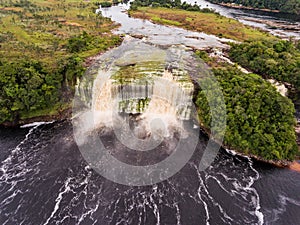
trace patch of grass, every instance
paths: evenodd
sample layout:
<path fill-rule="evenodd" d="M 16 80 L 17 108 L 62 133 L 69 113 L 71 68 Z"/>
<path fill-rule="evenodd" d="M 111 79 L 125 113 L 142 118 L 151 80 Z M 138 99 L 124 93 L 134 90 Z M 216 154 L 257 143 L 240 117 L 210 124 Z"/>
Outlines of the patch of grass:
<path fill-rule="evenodd" d="M 133 80 L 135 83 L 139 83 L 143 84 L 149 82 L 153 82 L 152 78 L 152 74 L 153 75 L 161 76 L 164 70 L 164 64 L 154 61 L 150 61 L 148 62 L 142 62 L 138 64 L 134 65 L 129 65 L 120 67 L 120 69 L 114 74 L 111 77 L 116 83 L 123 84 L 131 83 Z"/>
<path fill-rule="evenodd" d="M 212 34 L 220 37 L 227 38 L 239 41 L 242 41 L 254 39 L 275 39 L 275 37 L 267 33 L 262 31 L 243 24 L 236 20 L 225 17 L 215 13 L 193 12 L 179 9 L 157 8 L 145 7 L 141 7 L 134 11 L 130 11 L 130 15 L 134 17 L 151 20 L 156 23 L 168 25 L 172 25 L 191 30 L 199 32 L 203 32 L 208 34 Z"/>
<path fill-rule="evenodd" d="M 177 21 L 173 21 L 171 20 L 165 19 L 155 16 L 151 18 L 152 21 L 163 24 L 168 25 L 179 26 L 183 25 L 181 23 Z"/>
<path fill-rule="evenodd" d="M 109 19 L 95 13 L 98 7 L 95 3 L 100 1 L 93 0 L 89 1 L 81 0 L 1 0 L 0 5 L 0 84 L 0 122 L 13 121 L 18 118 L 25 119 L 46 116 L 61 115 L 62 111 L 70 106 L 76 81 L 84 73 L 86 65 L 91 62 L 87 59 L 121 43 L 121 38 L 109 32 L 117 26 Z"/>
<path fill-rule="evenodd" d="M 66 50 L 67 39 L 78 35 L 85 31 L 100 42 L 103 41 L 103 45 L 99 44 L 94 50 L 88 50 L 80 55 L 86 58 L 96 54 L 116 44 L 116 36 L 110 34 L 110 30 L 116 27 L 110 20 L 94 13 L 97 7 L 94 3 L 100 1 L 64 0 L 65 1 L 55 0 L 48 1 L 40 0 L 36 0 L 22 1 L 24 5 L 18 6 L 22 2 L 17 0 L 2 0 L 0 6 L 0 32 L 1 36 L 9 32 L 12 38 L 5 40 L 5 44 L 0 40 L 0 56 L 2 59 L 15 60 L 26 57 L 36 60 L 42 61 L 46 65 L 54 68 L 58 60 L 71 56 Z"/>

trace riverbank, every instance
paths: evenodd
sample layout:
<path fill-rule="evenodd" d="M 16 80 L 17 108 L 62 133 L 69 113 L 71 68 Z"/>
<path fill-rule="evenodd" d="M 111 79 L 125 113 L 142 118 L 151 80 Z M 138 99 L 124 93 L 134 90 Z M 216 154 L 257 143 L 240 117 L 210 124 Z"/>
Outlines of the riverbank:
<path fill-rule="evenodd" d="M 283 13 L 298 16 L 300 15 L 300 5 L 298 1 L 292 0 L 288 0 L 266 1 L 261 1 L 257 0 L 251 1 L 245 1 L 213 0 L 208 0 L 209 2 L 229 8 L 241 10 L 249 10 L 261 12 L 272 13 L 276 14 L 277 13 Z"/>
<path fill-rule="evenodd" d="M 178 9 L 159 8 L 149 7 L 138 7 L 137 10 L 130 10 L 129 15 L 136 18 L 145 19 L 149 20 L 154 23 L 173 26 L 180 27 L 185 29 L 199 32 L 203 32 L 207 34 L 211 34 L 221 38 L 226 38 L 238 41 L 243 41 L 253 39 L 275 39 L 277 38 L 264 31 L 243 24 L 236 20 L 222 16 L 218 14 L 210 12 L 195 12 Z"/>
<path fill-rule="evenodd" d="M 289 166 L 290 169 L 295 171 L 300 172 L 300 165 L 299 160 L 297 161 L 292 162 Z"/>
<path fill-rule="evenodd" d="M 234 149 L 257 160 L 281 167 L 287 167 L 292 161 L 281 159 L 292 159 L 295 155 L 299 155 L 296 143 L 294 111 L 294 106 L 290 100 L 275 89 L 270 82 L 264 80 L 258 75 L 251 73 L 242 73 L 240 68 L 232 64 L 230 60 L 225 60 L 223 53 L 211 54 L 212 51 L 205 52 L 199 51 L 195 53 L 208 64 L 213 70 L 214 74 L 222 88 L 225 99 L 227 111 L 227 125 L 226 132 L 222 146 L 229 149 Z M 203 126 L 209 128 L 210 124 L 209 111 L 205 110 L 208 106 L 205 102 L 205 97 L 201 94 L 196 102 L 199 110 L 200 120 Z M 282 144 L 276 140 L 283 140 Z M 277 109 L 272 108 L 275 104 Z"/>
<path fill-rule="evenodd" d="M 122 40 L 119 35 L 114 35 L 111 31 L 119 26 L 109 19 L 95 13 L 98 7 L 93 1 L 83 2 L 79 0 L 68 0 L 62 2 L 58 0 L 48 1 L 23 1 L 13 0 L 0 3 L 0 100 L 0 124 L 15 125 L 36 119 L 59 118 L 60 112 L 65 111 L 65 106 L 71 103 L 73 97 L 74 87 L 77 81 L 84 73 L 89 64 L 93 61 L 92 57 L 120 44 Z"/>
<path fill-rule="evenodd" d="M 21 118 L 17 118 L 13 121 L 6 121 L 0 124 L 0 127 L 18 127 L 27 124 L 39 121 L 49 122 L 54 121 L 61 121 L 69 119 L 71 119 L 72 115 L 72 110 L 73 106 L 72 103 L 74 95 L 73 92 L 75 91 L 67 91 L 67 92 L 63 94 L 63 96 L 64 102 L 59 102 L 51 107 L 49 108 L 33 111 L 23 114 Z M 106 51 L 102 51 L 104 52 L 99 52 L 98 54 L 90 56 L 91 57 L 86 58 L 83 64 L 84 68 L 87 69 L 96 61 L 101 57 L 101 55 L 105 53 Z M 110 50 L 117 46 L 110 47 L 107 51 Z M 123 40 L 123 37 L 119 37 Z"/>
<path fill-rule="evenodd" d="M 273 30 L 280 29 L 284 31 L 287 31 L 292 32 L 296 35 L 297 34 L 299 34 L 298 36 L 295 36 L 293 38 L 294 40 L 298 40 L 300 39 L 300 30 L 299 24 L 295 23 L 290 23 L 278 21 L 271 21 L 263 19 L 255 18 L 243 18 L 243 20 L 257 23 L 264 24 L 268 26 Z M 277 32 L 279 33 L 275 34 L 283 39 L 289 40 L 290 38 L 291 37 L 287 37 L 285 33 L 284 35 L 284 32 Z"/>
<path fill-rule="evenodd" d="M 249 153 L 245 153 L 237 148 L 234 148 L 224 143 L 224 140 L 222 143 L 217 140 L 214 140 L 217 144 L 227 151 L 228 151 L 233 155 L 238 155 L 243 157 L 247 157 L 259 162 L 274 166 L 280 168 L 288 168 L 299 171 L 300 173 L 300 165 L 298 162 L 300 159 L 300 146 L 298 143 L 299 155 L 293 160 L 268 160 L 260 156 Z M 207 135 L 208 139 L 211 135 L 211 131 L 205 127 L 206 126 L 202 123 L 201 122 L 200 126 L 203 133 Z"/>
<path fill-rule="evenodd" d="M 0 124 L 0 127 L 8 128 L 19 127 L 28 124 L 36 122 L 41 122 L 39 121 L 46 122 L 57 121 L 57 122 L 70 119 L 72 115 L 72 107 L 70 106 L 65 107 L 67 108 L 62 108 L 58 110 L 54 111 L 56 112 L 52 114 L 42 114 L 38 116 L 34 116 L 27 118 L 21 119 L 17 121 L 7 122 Z"/>
<path fill-rule="evenodd" d="M 279 10 L 275 10 L 263 8 L 258 8 L 247 6 L 240 5 L 233 3 L 226 3 L 222 2 L 220 3 L 214 3 L 216 4 L 227 7 L 237 9 L 244 9 L 251 10 L 262 11 L 267 12 L 280 13 L 280 11 Z"/>

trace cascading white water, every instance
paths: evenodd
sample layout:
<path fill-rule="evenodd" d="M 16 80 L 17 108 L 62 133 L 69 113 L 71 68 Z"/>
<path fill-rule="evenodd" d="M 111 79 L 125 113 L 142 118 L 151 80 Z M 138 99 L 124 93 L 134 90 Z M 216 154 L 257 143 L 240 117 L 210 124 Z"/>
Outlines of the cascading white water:
<path fill-rule="evenodd" d="M 108 80 L 103 86 L 101 91 L 99 91 L 96 97 L 95 101 L 94 110 L 97 111 L 105 112 L 106 111 L 112 111 L 113 109 L 112 100 L 112 81 L 110 80 Z"/>
<path fill-rule="evenodd" d="M 108 79 L 103 85 L 99 87 L 96 80 L 94 87 L 94 98 L 95 98 L 93 102 L 93 112 L 94 126 L 97 127 L 105 126 L 107 127 L 111 127 L 112 125 L 113 119 L 112 121 L 113 116 L 114 104 L 114 100 L 112 96 L 112 80 Z"/>
<path fill-rule="evenodd" d="M 190 115 L 181 115 L 181 114 L 182 102 L 186 109 L 191 98 L 191 96 L 187 96 L 180 86 L 180 84 L 174 80 L 173 74 L 169 71 L 165 70 L 162 77 L 156 77 L 154 82 L 153 93 L 151 100 L 148 107 L 145 112 L 141 116 L 141 123 L 147 131 L 151 131 L 154 136 L 170 137 L 174 131 L 180 131 L 182 134 L 184 130 L 182 124 L 182 120 L 190 119 L 189 118 Z"/>
<path fill-rule="evenodd" d="M 165 70 L 162 74 L 162 76 L 153 76 L 153 83 L 142 85 L 137 85 L 133 83 L 122 86 L 111 79 L 105 79 L 102 71 L 98 76 L 94 83 L 93 94 L 93 104 L 92 111 L 94 122 L 93 124 L 94 128 L 108 127 L 112 127 L 117 115 L 119 122 L 121 117 L 117 114 L 123 112 L 133 114 L 141 113 L 141 115 L 136 118 L 137 123 L 135 124 L 134 131 L 135 135 L 138 136 L 142 133 L 146 134 L 146 136 L 153 135 L 154 138 L 158 138 L 171 137 L 176 132 L 183 133 L 182 121 L 190 118 L 192 99 L 192 92 L 193 86 L 187 85 L 186 91 L 180 81 L 176 81 L 176 77 L 170 70 Z M 150 99 L 149 105 L 144 104 L 140 110 L 140 99 Z"/>
<path fill-rule="evenodd" d="M 79 139 L 83 139 L 81 132 L 89 132 L 99 128 L 107 128 L 107 130 L 125 129 L 123 133 L 134 131 L 136 137 L 146 138 L 154 132 L 163 137 L 169 137 L 171 133 L 177 132 L 178 129 L 184 130 L 182 124 L 184 120 L 190 120 L 193 106 L 192 99 L 194 87 L 189 75 L 186 64 L 187 59 L 192 60 L 190 54 L 184 46 L 172 46 L 166 49 L 162 49 L 157 47 L 146 44 L 138 40 L 127 40 L 121 47 L 102 56 L 97 65 L 90 71 L 81 84 L 77 87 L 76 102 L 73 114 L 75 126 L 79 126 L 78 133 Z"/>

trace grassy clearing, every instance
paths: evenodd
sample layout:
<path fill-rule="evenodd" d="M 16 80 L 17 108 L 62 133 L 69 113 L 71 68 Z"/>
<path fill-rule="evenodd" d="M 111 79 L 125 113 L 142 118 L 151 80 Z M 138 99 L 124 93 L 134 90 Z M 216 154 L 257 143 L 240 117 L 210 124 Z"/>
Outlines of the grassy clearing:
<path fill-rule="evenodd" d="M 167 25 L 171 25 L 176 26 L 190 30 L 201 32 L 235 40 L 240 41 L 255 39 L 275 39 L 275 37 L 267 33 L 243 24 L 236 20 L 232 19 L 213 13 L 195 12 L 187 11 L 179 9 L 158 8 L 144 7 L 140 7 L 134 11 L 130 11 L 130 15 L 134 17 L 151 20 L 156 23 Z"/>
<path fill-rule="evenodd" d="M 24 120 L 35 117 L 59 115 L 67 108 L 71 107 L 70 102 L 72 98 L 76 80 L 82 76 L 86 67 L 84 63 L 86 59 L 121 43 L 120 37 L 109 32 L 117 26 L 111 20 L 96 14 L 95 11 L 98 7 L 93 3 L 97 1 L 73 0 L 1 0 L 0 5 L 0 123 L 19 120 Z"/>
<path fill-rule="evenodd" d="M 113 74 L 111 78 L 118 84 L 129 84 L 133 82 L 134 80 L 134 83 L 145 84 L 150 82 L 154 82 L 153 81 L 152 75 L 157 75 L 159 76 L 163 74 L 164 68 L 165 65 L 163 63 L 155 61 L 150 61 L 148 62 L 142 62 L 135 65 L 122 66 L 115 74 Z"/>
<path fill-rule="evenodd" d="M 54 67 L 59 59 L 62 59 L 70 55 L 66 50 L 66 45 L 69 38 L 80 34 L 84 31 L 93 36 L 100 44 L 91 51 L 89 50 L 80 52 L 79 55 L 85 58 L 105 50 L 114 45 L 118 42 L 118 38 L 110 33 L 110 30 L 116 27 L 110 20 L 95 14 L 96 6 L 93 1 L 73 0 L 51 0 L 47 1 L 43 0 L 31 0 L 27 1 L 9 0 L 3 0 L 0 4 L 0 56 L 9 60 L 15 60 L 26 57 L 41 61 L 45 64 Z"/>

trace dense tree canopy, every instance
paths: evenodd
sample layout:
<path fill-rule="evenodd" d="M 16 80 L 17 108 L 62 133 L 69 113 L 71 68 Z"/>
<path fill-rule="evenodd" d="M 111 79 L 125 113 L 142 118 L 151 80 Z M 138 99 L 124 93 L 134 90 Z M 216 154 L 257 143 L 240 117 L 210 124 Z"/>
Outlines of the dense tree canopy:
<path fill-rule="evenodd" d="M 298 48 L 292 42 L 288 41 L 279 40 L 275 42 L 273 41 L 265 41 L 251 41 L 245 42 L 241 44 L 234 44 L 230 50 L 229 54 L 232 60 L 249 69 L 267 78 L 274 78 L 279 81 L 289 82 L 295 86 L 300 91 L 300 52 Z"/>
<path fill-rule="evenodd" d="M 253 74 L 244 74 L 239 70 L 235 68 L 221 69 L 214 69 L 214 73 L 222 89 L 226 105 L 227 121 L 227 125 L 224 140 L 225 145 L 233 149 L 238 150 L 247 154 L 252 154 L 270 160 L 293 159 L 297 152 L 297 147 L 294 128 L 295 121 L 294 116 L 294 107 L 291 101 L 287 98 L 280 95 L 271 84 L 263 80 L 260 76 Z M 200 119 L 204 126 L 209 129 L 211 121 L 210 107 L 206 99 L 207 91 L 200 90 L 196 102 Z M 208 86 L 213 95 L 215 89 L 212 85 Z M 215 110 L 219 110 L 217 106 Z"/>
<path fill-rule="evenodd" d="M 257 8 L 264 8 L 274 10 L 278 10 L 282 12 L 300 14 L 300 0 L 209 0 L 210 2 L 217 3 L 231 3 L 240 4 L 244 6 L 247 6 Z"/>
<path fill-rule="evenodd" d="M 131 3 L 131 9 L 133 10 L 137 9 L 138 6 L 147 7 L 145 6 L 159 7 L 172 8 L 181 9 L 189 11 L 195 11 L 208 12 L 212 12 L 214 11 L 207 8 L 201 9 L 200 8 L 196 3 L 194 4 L 190 4 L 184 1 L 185 2 L 181 2 L 181 0 L 136 0 Z"/>
<path fill-rule="evenodd" d="M 0 0 L 0 7 L 0 112 L 0 124 L 13 121 L 15 125 L 25 119 L 43 116 L 62 115 L 61 111 L 70 107 L 76 81 L 85 71 L 86 64 L 91 62 L 90 57 L 104 51 L 113 46 L 118 45 L 121 41 L 120 36 L 112 35 L 109 31 L 117 26 L 108 19 L 103 17 L 99 14 L 94 14 L 97 7 L 94 1 L 81 1 L 77 0 L 67 1 L 54 0 L 50 1 L 12 0 Z"/>
<path fill-rule="evenodd" d="M 7 121 L 17 120 L 22 114 L 46 108 L 47 107 L 51 107 L 56 103 L 61 100 L 62 93 L 67 91 L 67 87 L 73 87 L 75 83 L 76 78 L 82 75 L 85 71 L 82 60 L 74 55 L 64 60 L 56 70 L 51 70 L 37 61 L 26 59 L 10 62 L 0 60 L 0 123 Z"/>

